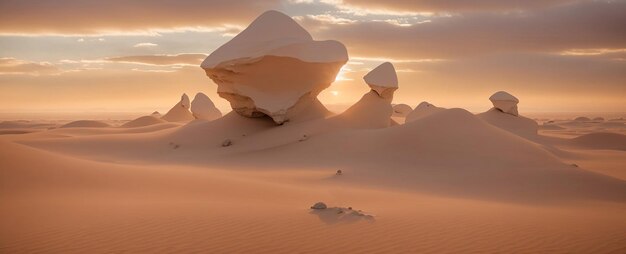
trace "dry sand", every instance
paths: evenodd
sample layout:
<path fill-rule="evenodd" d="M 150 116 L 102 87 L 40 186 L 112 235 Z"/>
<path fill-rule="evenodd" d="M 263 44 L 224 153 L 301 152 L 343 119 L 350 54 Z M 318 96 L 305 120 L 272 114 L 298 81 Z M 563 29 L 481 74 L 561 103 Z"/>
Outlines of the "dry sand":
<path fill-rule="evenodd" d="M 475 115 L 461 109 L 442 110 L 410 123 L 384 128 L 378 117 L 388 116 L 387 109 L 372 112 L 366 95 L 363 104 L 334 117 L 277 125 L 269 118 L 250 119 L 231 113 L 213 121 L 193 121 L 189 124 L 161 123 L 143 127 L 64 128 L 30 133 L 0 135 L 0 253 L 159 253 L 163 252 L 236 253 L 309 253 L 332 252 L 388 253 L 539 253 L 626 253 L 626 153 L 621 132 L 591 134 L 599 123 L 584 127 L 561 124 L 562 130 L 539 130 L 536 134 L 506 117 Z M 373 215 L 373 219 L 347 213 L 312 211 L 309 207 L 320 200 L 331 206 L 348 207 Z M 231 141 L 231 146 L 221 146 L 226 139 Z M 573 128 L 583 135 L 572 135 Z M 343 175 L 334 175 L 339 168 Z"/>

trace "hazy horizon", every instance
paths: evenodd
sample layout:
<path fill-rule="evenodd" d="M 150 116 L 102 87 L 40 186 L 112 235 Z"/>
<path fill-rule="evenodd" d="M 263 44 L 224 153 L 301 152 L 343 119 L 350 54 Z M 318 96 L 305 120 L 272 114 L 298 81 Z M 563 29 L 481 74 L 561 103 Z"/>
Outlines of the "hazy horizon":
<path fill-rule="evenodd" d="M 226 100 L 218 97 L 215 84 L 208 79 L 199 65 L 204 57 L 229 40 L 265 10 L 276 9 L 289 15 L 308 30 L 316 40 L 331 39 L 341 41 L 348 49 L 350 60 L 341 71 L 337 81 L 319 95 L 320 100 L 327 105 L 352 105 L 369 89 L 362 80 L 363 75 L 383 61 L 391 61 L 397 68 L 400 87 L 394 98 L 394 103 L 404 103 L 413 106 L 424 100 L 442 107 L 459 107 L 478 112 L 491 107 L 487 97 L 498 90 L 505 90 L 520 98 L 520 112 L 626 112 L 626 38 L 622 30 L 626 24 L 626 1 L 582 1 L 568 0 L 535 2 L 501 1 L 497 4 L 482 0 L 472 5 L 450 2 L 424 2 L 347 0 L 343 1 L 292 0 L 255 2 L 164 1 L 157 3 L 139 1 L 122 4 L 88 4 L 67 0 L 58 2 L 52 10 L 44 3 L 33 1 L 13 1 L 0 3 L 0 104 L 1 112 L 23 113 L 48 111 L 63 112 L 90 111 L 127 111 L 163 110 L 174 104 L 182 93 L 194 94 L 199 91 L 207 94 L 223 112 L 230 108 Z M 212 15 L 206 15 L 205 8 L 210 8 Z"/>

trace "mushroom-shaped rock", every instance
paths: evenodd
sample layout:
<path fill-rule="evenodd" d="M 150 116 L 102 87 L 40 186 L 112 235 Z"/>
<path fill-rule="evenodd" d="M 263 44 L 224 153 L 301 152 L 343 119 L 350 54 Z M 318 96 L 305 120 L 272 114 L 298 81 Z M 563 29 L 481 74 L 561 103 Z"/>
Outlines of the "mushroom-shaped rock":
<path fill-rule="evenodd" d="M 221 117 L 222 113 L 216 108 L 214 104 L 209 97 L 202 93 L 197 93 L 194 98 L 194 99 L 191 103 L 191 111 L 193 115 L 196 119 L 207 120 L 213 120 Z"/>
<path fill-rule="evenodd" d="M 188 96 L 185 94 L 183 94 L 180 101 L 165 114 L 160 118 L 169 122 L 186 122 L 195 119 L 189 110 L 190 106 L 190 102 Z"/>
<path fill-rule="evenodd" d="M 322 202 L 319 202 L 315 203 L 312 207 L 311 205 L 311 209 L 326 209 L 327 207 L 328 206 L 324 203 Z"/>
<path fill-rule="evenodd" d="M 407 115 L 413 110 L 410 105 L 404 104 L 395 104 L 397 105 L 393 105 L 393 112 L 392 116 L 395 117 L 407 117 Z"/>
<path fill-rule="evenodd" d="M 432 104 L 425 101 L 423 101 L 412 111 L 408 114 L 405 121 L 406 123 L 417 120 L 437 112 L 444 110 L 445 108 L 436 107 L 436 106 Z"/>
<path fill-rule="evenodd" d="M 380 96 L 384 98 L 393 98 L 393 93 L 398 87 L 398 81 L 395 69 L 393 65 L 389 62 L 385 62 L 375 68 L 364 76 L 363 78 L 373 91 L 374 91 Z"/>
<path fill-rule="evenodd" d="M 333 83 L 340 69 L 348 60 L 347 50 L 344 45 L 336 41 L 315 41 L 308 32 L 287 15 L 276 11 L 267 11 L 257 18 L 242 32 L 210 54 L 201 65 L 207 74 L 218 86 L 218 94 L 229 101 L 234 111 L 246 117 L 260 117 L 267 115 L 280 124 L 298 117 L 308 119 L 312 117 L 299 117 L 301 113 L 323 118 L 327 113 L 326 108 L 319 108 L 318 94 Z"/>
<path fill-rule="evenodd" d="M 494 108 L 495 108 L 502 112 L 510 114 L 516 116 L 518 116 L 518 110 L 517 105 L 519 101 L 516 97 L 504 91 L 499 91 L 495 93 L 488 99 L 493 103 Z"/>

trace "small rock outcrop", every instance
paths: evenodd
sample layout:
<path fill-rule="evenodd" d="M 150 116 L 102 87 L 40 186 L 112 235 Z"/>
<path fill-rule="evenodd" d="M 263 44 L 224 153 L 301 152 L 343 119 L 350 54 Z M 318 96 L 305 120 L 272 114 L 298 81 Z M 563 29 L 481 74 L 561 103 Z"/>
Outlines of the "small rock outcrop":
<path fill-rule="evenodd" d="M 223 147 L 227 147 L 232 145 L 234 143 L 229 139 L 227 139 L 223 141 L 221 145 Z"/>
<path fill-rule="evenodd" d="M 309 208 L 319 210 L 323 209 L 327 209 L 327 205 L 325 203 L 321 202 L 318 202 L 316 203 L 312 206 Z"/>
<path fill-rule="evenodd" d="M 398 89 L 398 81 L 396 72 L 394 67 L 390 62 L 385 62 L 372 70 L 363 77 L 364 81 L 369 85 L 371 89 L 377 93 L 380 96 L 387 99 L 392 99 L 394 91 Z"/>
<path fill-rule="evenodd" d="M 336 41 L 315 41 L 308 32 L 287 15 L 276 11 L 268 11 L 259 16 L 242 32 L 210 54 L 201 65 L 207 74 L 218 86 L 218 95 L 229 101 L 234 111 L 243 116 L 254 117 L 270 116 L 278 125 L 296 118 L 303 113 L 323 118 L 329 112 L 324 108 L 318 108 L 320 104 L 317 95 L 334 81 L 340 69 L 348 60 L 347 50 L 344 45 Z"/>
<path fill-rule="evenodd" d="M 180 101 L 165 114 L 160 118 L 169 122 L 187 122 L 195 119 L 189 110 L 190 108 L 190 102 L 189 97 L 184 93 L 181 97 Z"/>
<path fill-rule="evenodd" d="M 197 93 L 194 98 L 194 99 L 191 103 L 191 111 L 193 116 L 197 119 L 206 120 L 210 121 L 222 117 L 222 113 L 216 108 L 214 104 L 210 99 L 210 98 L 203 93 Z"/>
<path fill-rule="evenodd" d="M 517 105 L 519 101 L 516 97 L 504 91 L 499 91 L 492 95 L 489 99 L 492 103 L 495 108 L 502 112 L 510 114 L 518 117 L 518 109 Z"/>

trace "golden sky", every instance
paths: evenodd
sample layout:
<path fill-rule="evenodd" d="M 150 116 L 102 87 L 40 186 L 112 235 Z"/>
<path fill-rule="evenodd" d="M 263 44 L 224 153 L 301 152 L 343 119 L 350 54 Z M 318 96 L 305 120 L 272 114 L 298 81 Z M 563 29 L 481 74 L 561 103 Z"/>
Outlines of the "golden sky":
<path fill-rule="evenodd" d="M 272 9 L 286 13 L 307 29 L 315 39 L 334 39 L 346 44 L 350 58 L 337 81 L 320 95 L 320 99 L 332 109 L 340 109 L 355 102 L 368 90 L 361 77 L 382 61 L 391 61 L 397 68 L 400 85 L 393 102 L 414 106 L 424 100 L 443 107 L 461 107 L 476 112 L 487 110 L 491 106 L 487 98 L 495 91 L 505 90 L 520 98 L 520 112 L 556 112 L 571 111 L 626 112 L 626 5 L 626 1 L 562 0 L 484 0 L 470 1 L 446 0 L 292 0 L 244 1 L 124 0 L 97 1 L 81 0 L 2 0 L 0 4 L 0 112 L 149 112 L 166 109 L 175 104 L 182 93 L 204 92 L 224 111 L 229 110 L 228 103 L 216 95 L 216 87 L 198 66 L 204 57 L 234 36 L 262 12 Z"/>

